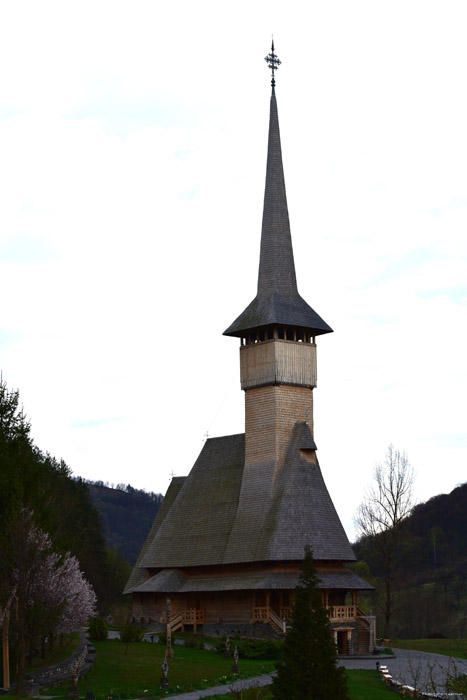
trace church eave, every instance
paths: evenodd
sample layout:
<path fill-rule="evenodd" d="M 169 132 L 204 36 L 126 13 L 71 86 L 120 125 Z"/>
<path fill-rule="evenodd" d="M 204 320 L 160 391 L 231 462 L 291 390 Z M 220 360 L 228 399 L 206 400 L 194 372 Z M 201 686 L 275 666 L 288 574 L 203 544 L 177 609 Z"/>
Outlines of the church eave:
<path fill-rule="evenodd" d="M 227 336 L 241 337 L 255 329 L 278 326 L 300 328 L 314 336 L 333 332 L 332 328 L 309 306 L 298 293 L 292 297 L 286 296 L 280 294 L 258 295 L 254 299 L 236 320 L 222 333 Z"/>

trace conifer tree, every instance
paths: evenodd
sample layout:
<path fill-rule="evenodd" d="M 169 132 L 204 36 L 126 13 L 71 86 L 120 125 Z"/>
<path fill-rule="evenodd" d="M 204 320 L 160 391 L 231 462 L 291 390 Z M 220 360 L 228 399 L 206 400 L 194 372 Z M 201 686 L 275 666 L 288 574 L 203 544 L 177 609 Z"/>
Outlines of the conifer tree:
<path fill-rule="evenodd" d="M 287 634 L 284 642 L 283 659 L 277 666 L 277 676 L 273 682 L 273 699 L 278 700 L 349 700 L 344 669 L 337 667 L 337 653 L 327 611 L 323 607 L 311 549 L 306 547 L 302 572 L 298 586 L 295 590 L 295 598 L 291 629 Z"/>

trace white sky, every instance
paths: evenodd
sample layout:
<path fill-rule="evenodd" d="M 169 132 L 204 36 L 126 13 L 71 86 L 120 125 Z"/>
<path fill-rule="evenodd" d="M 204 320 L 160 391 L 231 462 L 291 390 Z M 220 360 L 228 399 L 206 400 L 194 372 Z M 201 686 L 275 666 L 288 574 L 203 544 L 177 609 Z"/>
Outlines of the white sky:
<path fill-rule="evenodd" d="M 336 331 L 318 340 L 318 387 L 315 392 L 315 437 L 324 478 L 348 534 L 353 537 L 352 518 L 376 462 L 383 459 L 389 442 L 406 451 L 417 473 L 416 492 L 421 501 L 466 481 L 467 192 L 466 3 L 445 1 L 244 2 L 174 1 L 89 2 L 0 0 L 0 367 L 10 388 L 18 388 L 38 446 L 65 460 L 76 475 L 165 492 L 172 473 L 187 474 L 201 449 L 205 432 L 213 436 L 244 431 L 243 395 L 239 387 L 238 341 L 221 334 L 255 296 L 266 158 L 270 79 L 265 61 L 272 32 L 282 65 L 277 75 L 277 93 L 287 191 L 299 288 L 303 297 Z"/>

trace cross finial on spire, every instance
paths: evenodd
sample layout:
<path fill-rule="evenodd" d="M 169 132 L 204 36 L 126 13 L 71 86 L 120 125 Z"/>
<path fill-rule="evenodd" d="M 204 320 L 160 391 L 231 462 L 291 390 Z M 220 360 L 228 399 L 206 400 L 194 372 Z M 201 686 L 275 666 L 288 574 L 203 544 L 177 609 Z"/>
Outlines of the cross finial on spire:
<path fill-rule="evenodd" d="M 272 72 L 272 78 L 271 82 L 272 90 L 272 94 L 275 94 L 275 76 L 274 71 L 277 70 L 281 63 L 281 62 L 274 52 L 274 42 L 272 38 L 271 52 L 264 58 Z"/>

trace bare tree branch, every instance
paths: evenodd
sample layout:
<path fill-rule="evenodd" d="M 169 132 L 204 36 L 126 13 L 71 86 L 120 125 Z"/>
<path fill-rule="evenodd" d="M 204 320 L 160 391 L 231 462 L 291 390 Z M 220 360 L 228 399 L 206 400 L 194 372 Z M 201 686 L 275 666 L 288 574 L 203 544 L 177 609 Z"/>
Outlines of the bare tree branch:
<path fill-rule="evenodd" d="M 383 636 L 388 638 L 390 621 L 392 610 L 393 588 L 392 582 L 394 565 L 394 556 L 401 540 L 404 523 L 414 507 L 413 487 L 415 478 L 414 471 L 408 460 L 407 455 L 389 445 L 383 464 L 377 464 L 374 469 L 374 482 L 366 489 L 363 502 L 359 506 L 354 520 L 359 538 L 371 538 L 383 561 L 385 572 L 385 620 Z"/>

